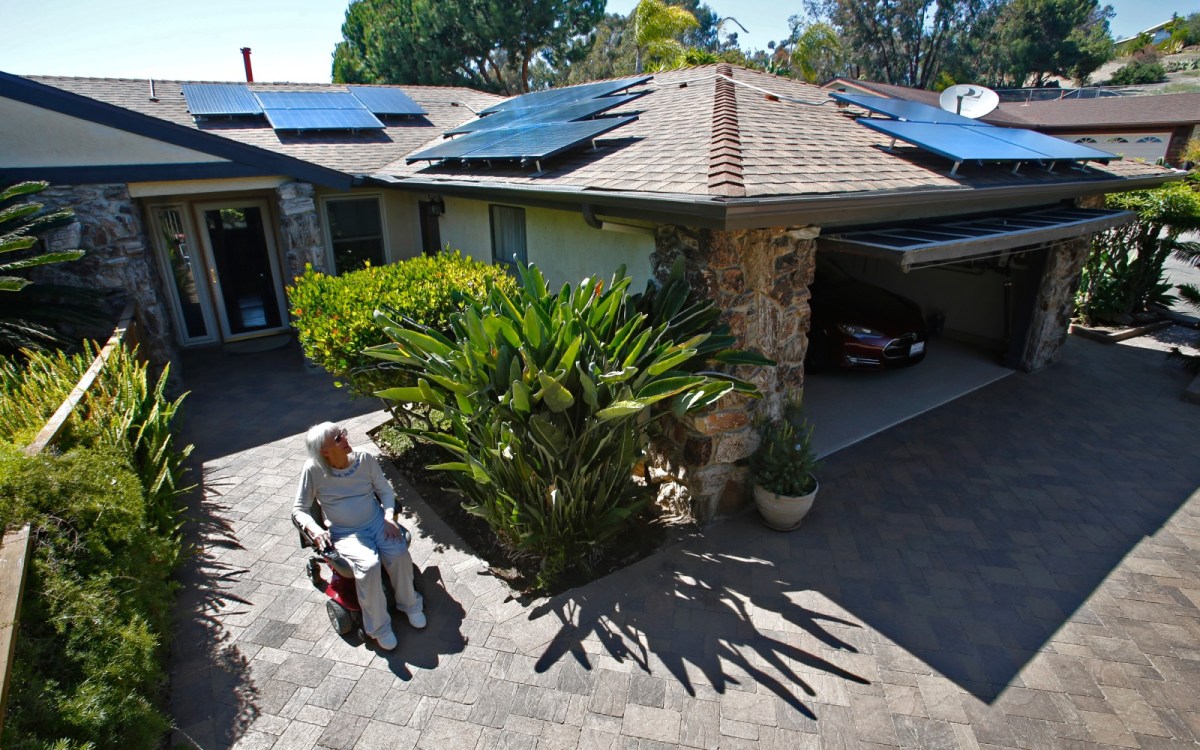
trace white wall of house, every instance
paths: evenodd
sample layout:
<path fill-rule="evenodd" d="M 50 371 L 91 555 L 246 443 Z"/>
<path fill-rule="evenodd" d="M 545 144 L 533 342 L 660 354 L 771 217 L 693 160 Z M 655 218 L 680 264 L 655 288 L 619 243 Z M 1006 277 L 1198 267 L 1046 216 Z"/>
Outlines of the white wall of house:
<path fill-rule="evenodd" d="M 228 160 L 205 153 L 159 141 L 6 98 L 0 98 L 0 168 L 11 168 L 194 163 L 220 163 Z"/>
<path fill-rule="evenodd" d="M 1126 159 L 1141 159 L 1151 163 L 1166 156 L 1171 137 L 1171 131 L 1111 133 L 1083 132 L 1067 134 L 1054 134 L 1059 138 L 1119 155 Z"/>
<path fill-rule="evenodd" d="M 568 283 L 575 284 L 585 277 L 596 276 L 607 278 L 623 263 L 633 282 L 630 290 L 641 291 L 652 274 L 649 258 L 655 249 L 654 237 L 648 229 L 645 233 L 631 233 L 596 229 L 588 225 L 580 212 L 539 208 L 525 207 L 527 260 L 537 265 L 552 286 Z M 445 214 L 440 221 L 442 242 L 477 259 L 493 260 L 489 202 L 447 197 Z M 516 202 L 500 204 L 520 207 Z"/>
<path fill-rule="evenodd" d="M 1004 303 L 1003 272 L 992 266 L 984 264 L 958 264 L 920 269 L 904 273 L 894 264 L 879 260 L 839 253 L 833 257 L 843 269 L 859 280 L 880 286 L 910 299 L 919 305 L 926 316 L 937 311 L 945 315 L 945 333 L 973 341 L 1000 341 L 1004 333 Z"/>

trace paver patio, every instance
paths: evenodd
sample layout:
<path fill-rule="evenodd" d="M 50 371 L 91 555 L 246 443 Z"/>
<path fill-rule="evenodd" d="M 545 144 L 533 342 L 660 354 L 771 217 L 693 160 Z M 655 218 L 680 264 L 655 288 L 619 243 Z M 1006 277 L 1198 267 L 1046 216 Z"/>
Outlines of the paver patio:
<path fill-rule="evenodd" d="M 302 432 L 312 421 L 343 420 L 357 446 L 384 416 L 371 401 L 352 402 L 323 375 L 306 371 L 295 349 L 240 356 L 201 351 L 185 358 L 184 376 L 190 389 L 186 438 L 196 444 L 203 489 L 195 496 L 197 554 L 185 574 L 173 660 L 172 708 L 178 742 L 208 748 L 715 748 L 918 747 L 922 748 L 1193 747 L 1200 730 L 1200 409 L 1178 399 L 1192 378 L 1154 350 L 1071 339 L 1063 362 L 1039 373 L 1015 375 L 832 456 L 825 464 L 818 503 L 800 531 L 770 532 L 748 514 L 711 525 L 705 533 L 587 586 L 548 600 L 518 602 L 393 473 L 425 587 L 430 626 L 422 633 L 398 623 L 399 649 L 385 655 L 333 634 L 324 615 L 324 595 L 310 586 L 288 513 L 303 454 Z"/>

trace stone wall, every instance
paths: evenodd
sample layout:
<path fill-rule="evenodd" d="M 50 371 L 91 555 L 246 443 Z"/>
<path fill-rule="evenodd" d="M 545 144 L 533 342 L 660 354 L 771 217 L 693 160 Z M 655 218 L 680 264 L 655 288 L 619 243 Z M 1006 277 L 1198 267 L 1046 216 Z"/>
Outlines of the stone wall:
<path fill-rule="evenodd" d="M 1058 360 L 1065 344 L 1072 315 L 1075 295 L 1080 281 L 1080 274 L 1090 248 L 1090 236 L 1061 242 L 1050 248 L 1034 307 L 1024 354 L 1020 363 L 1020 370 L 1035 371 Z"/>
<path fill-rule="evenodd" d="M 73 222 L 47 234 L 44 239 L 49 250 L 56 251 L 77 248 L 85 250 L 87 255 L 77 261 L 42 267 L 33 275 L 37 281 L 98 289 L 111 295 L 114 302 L 114 323 L 125 298 L 131 298 L 137 302 L 139 324 L 142 330 L 141 351 L 157 367 L 172 361 L 173 374 L 178 375 L 178 352 L 172 332 L 170 315 L 164 300 L 163 286 L 141 216 L 124 184 L 52 186 L 33 198 L 51 209 L 72 208 L 76 214 Z M 109 331 L 87 331 L 86 335 L 108 337 Z"/>
<path fill-rule="evenodd" d="M 1058 243 L 1050 248 L 1037 296 L 1028 334 L 1025 352 L 1019 365 L 1022 370 L 1033 371 L 1051 364 L 1059 359 L 1066 342 L 1082 270 L 1090 251 L 1091 235 Z M 1098 195 L 1077 199 L 1077 205 L 1084 208 L 1105 208 L 1105 196 Z"/>
<path fill-rule="evenodd" d="M 651 479 L 660 482 L 660 498 L 703 521 L 743 508 L 750 500 L 744 461 L 757 446 L 758 438 L 753 422 L 756 415 L 778 416 L 787 397 L 800 392 L 804 383 L 803 363 L 810 317 L 808 298 L 814 269 L 816 228 L 800 227 L 737 231 L 726 231 L 663 226 L 657 230 L 656 249 L 651 260 L 655 278 L 665 279 L 677 259 L 682 257 L 695 295 L 712 299 L 723 312 L 723 318 L 743 348 L 755 349 L 776 361 L 775 368 L 740 368 L 736 374 L 754 382 L 765 396 L 760 401 L 732 393 L 709 411 L 672 425 L 651 456 Z"/>
<path fill-rule="evenodd" d="M 278 187 L 275 192 L 276 205 L 280 219 L 280 235 L 283 246 L 283 256 L 287 265 L 285 271 L 289 280 L 303 274 L 306 264 L 311 264 L 316 271 L 328 273 L 333 270 L 327 267 L 321 223 L 314 196 L 314 188 L 311 184 L 300 182 L 291 182 Z"/>

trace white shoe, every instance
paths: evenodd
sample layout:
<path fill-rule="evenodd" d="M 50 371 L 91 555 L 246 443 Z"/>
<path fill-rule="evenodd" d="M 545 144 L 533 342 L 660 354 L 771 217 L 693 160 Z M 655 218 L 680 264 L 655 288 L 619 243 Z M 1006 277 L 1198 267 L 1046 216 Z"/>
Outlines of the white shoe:
<path fill-rule="evenodd" d="M 414 613 L 406 613 L 410 625 L 417 629 L 422 629 L 426 627 L 427 623 L 427 619 L 423 612 L 418 611 Z"/>
<path fill-rule="evenodd" d="M 390 652 L 396 649 L 398 645 L 398 641 L 396 635 L 389 629 L 385 634 L 376 638 L 375 639 L 380 649 L 386 652 Z"/>

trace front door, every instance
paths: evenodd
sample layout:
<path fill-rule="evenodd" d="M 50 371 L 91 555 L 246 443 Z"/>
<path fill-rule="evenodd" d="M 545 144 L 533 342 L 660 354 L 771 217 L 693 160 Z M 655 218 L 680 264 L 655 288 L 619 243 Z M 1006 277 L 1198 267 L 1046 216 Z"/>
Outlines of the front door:
<path fill-rule="evenodd" d="M 284 296 L 272 234 L 269 230 L 267 205 L 265 201 L 246 200 L 232 203 L 197 204 L 195 208 L 201 237 L 205 246 L 209 274 L 216 300 L 215 306 L 225 341 L 236 340 L 286 330 L 287 326 L 283 303 Z"/>

